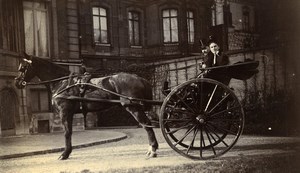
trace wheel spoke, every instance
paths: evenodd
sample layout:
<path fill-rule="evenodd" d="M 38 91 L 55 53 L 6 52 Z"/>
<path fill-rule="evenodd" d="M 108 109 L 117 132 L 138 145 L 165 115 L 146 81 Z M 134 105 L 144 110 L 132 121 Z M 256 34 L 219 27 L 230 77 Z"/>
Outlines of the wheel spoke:
<path fill-rule="evenodd" d="M 203 104 L 203 94 L 204 96 L 203 92 L 204 94 L 203 89 L 203 84 L 201 81 L 200 89 L 201 90 L 197 92 L 200 93 L 200 107 L 202 110 Z M 199 88 L 199 87 L 198 86 L 198 88 Z"/>
<path fill-rule="evenodd" d="M 200 129 L 196 128 L 195 127 L 194 132 L 193 138 L 188 148 L 186 153 L 188 154 L 191 147 L 193 147 L 196 136 L 199 130 Z"/>
<path fill-rule="evenodd" d="M 190 107 L 183 99 L 184 98 L 182 98 L 176 94 L 175 94 L 180 100 L 188 109 L 194 113 L 195 113 L 195 110 Z"/>
<path fill-rule="evenodd" d="M 205 127 L 205 132 L 209 141 L 211 147 L 213 151 L 214 155 L 216 155 L 216 152 L 214 148 L 214 145 L 213 145 L 211 140 L 210 137 L 211 134 L 207 134 L 210 133 L 207 131 L 209 131 L 205 126 L 204 129 Z"/>
<path fill-rule="evenodd" d="M 201 134 L 202 130 L 202 125 L 200 128 L 200 146 L 199 150 L 200 154 L 200 158 L 204 158 L 202 156 L 202 134 L 201 136 L 202 132 Z"/>
<path fill-rule="evenodd" d="M 242 121 L 240 119 L 228 118 L 211 118 L 210 121 L 215 121 L 219 122 L 232 123 L 237 124 L 235 123 L 239 123 Z"/>
<path fill-rule="evenodd" d="M 228 94 L 218 102 L 208 113 L 212 113 L 210 112 L 214 111 L 214 109 L 218 107 L 230 94 Z"/>
<path fill-rule="evenodd" d="M 215 85 L 215 87 L 212 93 L 206 106 L 205 111 L 206 112 L 210 104 L 213 97 L 218 86 L 219 85 Z"/>
<path fill-rule="evenodd" d="M 170 106 L 169 107 L 173 109 L 171 110 L 169 110 L 173 113 L 178 113 L 190 115 L 195 115 L 195 113 L 191 112 L 186 111 L 188 110 L 183 110 L 180 108 L 175 108 Z"/>
<path fill-rule="evenodd" d="M 185 134 L 181 137 L 179 141 L 178 141 L 173 145 L 175 146 L 183 141 L 190 133 L 196 126 L 196 125 L 192 127 L 187 130 Z"/>
<path fill-rule="evenodd" d="M 206 147 L 204 138 L 203 133 L 203 127 L 201 127 L 201 138 L 203 143 L 203 147 Z"/>
<path fill-rule="evenodd" d="M 228 112 L 241 107 L 239 104 L 238 106 L 237 106 L 230 108 L 224 110 L 213 114 L 209 116 L 211 117 L 210 118 L 214 117 L 223 113 Z"/>
<path fill-rule="evenodd" d="M 176 129 L 172 130 L 173 131 L 168 131 L 167 134 L 173 134 L 179 131 L 180 130 L 181 130 L 190 126 L 193 126 L 190 124 L 186 124 L 188 125 L 185 125 Z"/>
<path fill-rule="evenodd" d="M 217 141 L 211 133 L 209 133 L 209 134 L 216 144 Z"/>
<path fill-rule="evenodd" d="M 219 141 L 220 139 L 222 143 L 227 147 L 230 146 L 222 139 L 224 138 L 222 138 L 212 129 L 210 129 L 215 136 L 218 137 Z M 209 127 L 209 126 L 208 125 L 208 127 Z"/>

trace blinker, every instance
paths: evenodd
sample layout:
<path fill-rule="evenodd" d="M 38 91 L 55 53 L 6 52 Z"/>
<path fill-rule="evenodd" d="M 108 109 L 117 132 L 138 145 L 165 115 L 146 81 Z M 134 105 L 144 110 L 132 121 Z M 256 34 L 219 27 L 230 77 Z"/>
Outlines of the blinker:
<path fill-rule="evenodd" d="M 20 63 L 18 70 L 20 72 L 25 72 L 25 66 L 24 66 L 21 64 Z"/>

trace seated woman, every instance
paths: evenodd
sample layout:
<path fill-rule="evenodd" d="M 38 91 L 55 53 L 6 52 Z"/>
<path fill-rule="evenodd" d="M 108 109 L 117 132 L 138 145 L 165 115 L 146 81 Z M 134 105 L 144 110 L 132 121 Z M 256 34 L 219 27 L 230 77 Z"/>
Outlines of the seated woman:
<path fill-rule="evenodd" d="M 220 51 L 220 47 L 219 46 L 216 42 L 212 41 L 209 44 L 209 51 L 205 57 L 204 60 L 204 65 L 203 63 L 202 68 L 212 67 L 214 66 L 227 65 L 229 63 L 229 59 L 227 55 Z"/>

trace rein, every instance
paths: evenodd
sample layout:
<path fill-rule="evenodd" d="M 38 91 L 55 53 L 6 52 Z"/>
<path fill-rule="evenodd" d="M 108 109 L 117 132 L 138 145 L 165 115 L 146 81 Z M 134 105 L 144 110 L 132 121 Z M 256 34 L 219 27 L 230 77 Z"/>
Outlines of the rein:
<path fill-rule="evenodd" d="M 70 78 L 71 77 L 75 77 L 84 76 L 81 74 L 73 74 L 75 75 L 71 75 L 60 77 L 55 79 L 49 80 L 38 82 L 28 82 L 27 85 L 41 85 L 45 84 L 52 83 L 66 79 Z"/>
<path fill-rule="evenodd" d="M 42 85 L 50 83 L 52 83 L 66 79 L 68 79 L 72 77 L 77 77 L 84 76 L 84 74 L 74 74 L 66 76 L 65 76 L 50 80 L 48 80 L 37 82 L 28 82 L 27 85 Z M 103 73 L 89 73 L 92 75 L 100 75 Z"/>
<path fill-rule="evenodd" d="M 101 90 L 109 93 L 116 96 L 127 99 L 131 101 L 135 101 L 146 102 L 154 104 L 161 105 L 162 103 L 161 101 L 157 101 L 145 99 L 142 99 L 131 97 L 117 93 L 110 90 L 106 89 L 102 87 L 97 86 L 93 84 L 87 83 L 76 83 L 74 84 L 69 86 L 61 90 L 57 93 L 56 93 L 52 96 L 53 98 L 58 96 L 60 94 L 71 88 L 75 87 L 79 85 L 80 86 L 82 85 L 89 86 L 100 89 Z"/>

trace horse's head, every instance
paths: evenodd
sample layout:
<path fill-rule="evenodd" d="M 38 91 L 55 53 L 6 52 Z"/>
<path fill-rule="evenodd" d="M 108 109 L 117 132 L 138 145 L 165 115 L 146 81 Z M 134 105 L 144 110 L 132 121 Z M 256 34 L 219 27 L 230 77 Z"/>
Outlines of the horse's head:
<path fill-rule="evenodd" d="M 18 69 L 19 73 L 17 77 L 15 79 L 15 86 L 20 89 L 22 89 L 27 85 L 25 84 L 31 80 L 31 79 L 35 77 L 34 69 L 32 68 L 33 60 L 32 62 L 32 57 L 30 56 L 25 53 L 23 58 L 20 60 L 20 64 Z"/>

